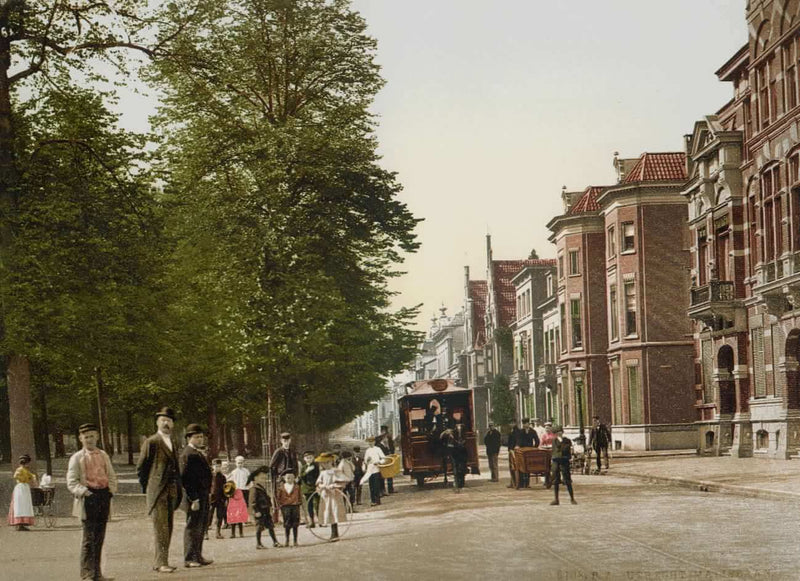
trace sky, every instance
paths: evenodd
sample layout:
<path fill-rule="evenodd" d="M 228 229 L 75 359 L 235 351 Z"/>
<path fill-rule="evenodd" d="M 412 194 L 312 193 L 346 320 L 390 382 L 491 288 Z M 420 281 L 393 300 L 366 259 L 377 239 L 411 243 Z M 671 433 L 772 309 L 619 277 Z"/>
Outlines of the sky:
<path fill-rule="evenodd" d="M 692 132 L 694 122 L 719 110 L 732 96 L 731 84 L 720 82 L 713 73 L 746 43 L 745 0 L 569 0 L 354 0 L 353 5 L 367 21 L 369 33 L 378 40 L 378 60 L 387 83 L 376 99 L 372 110 L 379 116 L 378 136 L 384 167 L 397 172 L 404 187 L 401 197 L 415 215 L 425 219 L 417 230 L 423 247 L 402 266 L 407 274 L 395 281 L 396 306 L 424 305 L 418 324 L 425 331 L 434 312 L 443 304 L 452 316 L 464 303 L 464 266 L 470 266 L 471 279 L 486 279 L 485 235 L 491 233 L 494 259 L 525 259 L 533 247 L 543 259 L 556 256 L 545 224 L 563 210 L 560 193 L 564 184 L 569 190 L 614 183 L 613 154 L 634 158 L 646 151 L 683 151 L 683 135 Z"/>
<path fill-rule="evenodd" d="M 613 154 L 634 158 L 646 151 L 683 151 L 683 135 L 691 132 L 695 121 L 720 109 L 732 97 L 732 86 L 719 81 L 713 73 L 747 41 L 744 0 L 353 0 L 353 6 L 367 20 L 368 32 L 379 41 L 377 59 L 386 83 L 372 105 L 379 122 L 377 132 L 384 168 L 397 172 L 404 189 L 400 197 L 422 221 L 417 231 L 422 247 L 400 267 L 408 273 L 393 282 L 396 307 L 423 304 L 417 328 L 427 331 L 431 317 L 443 304 L 452 316 L 464 304 L 464 266 L 469 266 L 472 280 L 486 279 L 486 234 L 491 234 L 495 259 L 525 259 L 533 247 L 542 258 L 555 257 L 545 224 L 563 211 L 560 194 L 564 184 L 570 191 L 614 183 Z M 123 125 L 135 130 L 145 129 L 155 98 L 122 89 Z"/>

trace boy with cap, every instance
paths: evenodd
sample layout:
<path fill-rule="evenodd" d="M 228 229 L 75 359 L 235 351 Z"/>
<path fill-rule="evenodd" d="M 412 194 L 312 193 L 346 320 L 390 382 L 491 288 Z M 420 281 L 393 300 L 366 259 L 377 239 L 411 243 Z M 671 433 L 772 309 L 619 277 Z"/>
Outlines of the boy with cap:
<path fill-rule="evenodd" d="M 315 514 L 318 513 L 319 503 L 319 496 L 315 494 L 316 490 L 316 483 L 319 476 L 319 467 L 314 460 L 315 454 L 308 450 L 303 453 L 303 463 L 300 469 L 300 487 L 304 501 L 303 506 L 307 516 L 307 523 L 308 528 L 313 528 L 316 526 L 315 521 Z"/>
<path fill-rule="evenodd" d="M 99 429 L 95 424 L 88 423 L 80 426 L 78 435 L 83 448 L 70 457 L 67 472 L 67 487 L 74 497 L 73 516 L 81 518 L 83 529 L 80 564 L 81 578 L 96 581 L 106 579 L 101 572 L 101 558 L 107 523 L 109 518 L 111 498 L 117 490 L 117 477 L 109 457 L 105 452 L 97 447 L 99 436 Z"/>
<path fill-rule="evenodd" d="M 289 548 L 289 536 L 291 531 L 293 535 L 294 546 L 298 547 L 297 536 L 300 519 L 300 506 L 302 502 L 302 497 L 300 489 L 295 483 L 296 475 L 288 471 L 283 477 L 283 482 L 278 484 L 277 490 L 275 498 L 277 504 L 280 508 L 284 525 L 285 535 L 285 546 Z"/>
<path fill-rule="evenodd" d="M 257 525 L 256 532 L 256 549 L 263 549 L 267 548 L 261 542 L 263 530 L 267 530 L 273 542 L 273 546 L 277 548 L 281 546 L 276 537 L 271 513 L 272 509 L 272 504 L 267 489 L 267 479 L 270 469 L 266 466 L 261 466 L 250 474 L 247 484 L 253 484 L 250 496 L 250 504 Z"/>
<path fill-rule="evenodd" d="M 203 445 L 205 435 L 203 429 L 197 424 L 188 424 L 186 431 L 187 444 L 182 451 L 179 462 L 181 479 L 188 503 L 186 526 L 184 533 L 184 554 L 185 566 L 191 568 L 209 565 L 214 561 L 205 559 L 202 555 L 202 548 L 208 519 L 209 501 L 212 478 L 211 469 L 205 456 L 200 449 Z"/>
<path fill-rule="evenodd" d="M 551 480 L 553 484 L 555 497 L 550 505 L 559 505 L 559 485 L 563 481 L 566 486 L 570 496 L 570 500 L 573 505 L 577 504 L 574 498 L 570 469 L 570 465 L 572 450 L 572 443 L 570 439 L 563 436 L 563 429 L 560 425 L 554 428 L 555 438 L 552 445 L 552 458 L 551 465 L 552 475 Z"/>
<path fill-rule="evenodd" d="M 220 539 L 224 538 L 221 532 L 222 527 L 226 520 L 226 498 L 223 491 L 226 481 L 226 476 L 223 472 L 223 462 L 218 458 L 213 461 L 213 475 L 210 496 L 209 527 L 214 514 L 216 515 L 216 538 Z"/>
<path fill-rule="evenodd" d="M 180 467 L 176 447 L 171 438 L 172 429 L 174 425 L 175 413 L 170 407 L 163 407 L 156 415 L 157 432 L 145 440 L 142 447 L 137 468 L 138 479 L 146 498 L 147 513 L 151 516 L 154 534 L 155 557 L 153 570 L 162 573 L 172 573 L 176 569 L 168 564 L 169 549 L 174 521 L 174 511 L 180 504 L 182 497 L 182 488 L 180 484 Z"/>
<path fill-rule="evenodd" d="M 361 500 L 362 488 L 360 484 L 362 478 L 364 474 L 364 460 L 362 455 L 360 446 L 354 446 L 353 451 L 352 461 L 354 468 L 354 476 L 352 485 L 355 493 L 355 500 L 354 505 L 361 505 Z"/>

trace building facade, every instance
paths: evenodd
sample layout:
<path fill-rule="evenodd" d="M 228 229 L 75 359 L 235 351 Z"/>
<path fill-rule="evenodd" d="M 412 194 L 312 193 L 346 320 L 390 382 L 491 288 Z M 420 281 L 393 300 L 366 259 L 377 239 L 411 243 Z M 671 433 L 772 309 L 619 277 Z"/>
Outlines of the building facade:
<path fill-rule="evenodd" d="M 485 378 L 484 350 L 485 346 L 485 319 L 488 288 L 485 280 L 470 280 L 469 266 L 465 266 L 464 285 L 465 296 L 464 311 L 464 336 L 465 346 L 463 352 L 466 382 L 465 386 L 473 391 L 473 400 L 476 428 L 480 433 L 484 433 L 488 426 L 489 416 L 489 398 Z"/>

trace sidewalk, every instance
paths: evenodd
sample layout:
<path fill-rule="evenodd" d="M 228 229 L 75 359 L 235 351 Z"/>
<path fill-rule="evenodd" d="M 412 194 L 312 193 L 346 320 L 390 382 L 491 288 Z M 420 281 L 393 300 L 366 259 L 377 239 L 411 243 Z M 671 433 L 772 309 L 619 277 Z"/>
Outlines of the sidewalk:
<path fill-rule="evenodd" d="M 631 478 L 648 482 L 670 484 L 705 492 L 717 492 L 749 497 L 784 500 L 800 501 L 800 462 L 792 460 L 777 460 L 757 458 L 705 457 L 683 455 L 634 458 L 613 458 L 608 475 Z"/>

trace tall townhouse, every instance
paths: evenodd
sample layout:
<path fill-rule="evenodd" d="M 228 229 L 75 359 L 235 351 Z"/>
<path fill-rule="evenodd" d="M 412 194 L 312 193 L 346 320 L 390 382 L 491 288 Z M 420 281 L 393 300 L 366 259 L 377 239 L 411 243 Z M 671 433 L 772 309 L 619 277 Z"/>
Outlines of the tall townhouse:
<path fill-rule="evenodd" d="M 537 393 L 544 395 L 544 410 L 536 410 L 536 417 L 544 421 L 549 420 L 562 425 L 562 414 L 561 395 L 563 391 L 560 374 L 556 374 L 561 346 L 561 337 L 560 318 L 555 269 L 546 275 L 546 297 L 536 308 L 540 314 L 542 322 L 542 362 L 537 366 L 536 383 Z"/>
<path fill-rule="evenodd" d="M 684 191 L 688 204 L 692 256 L 690 305 L 688 313 L 694 322 L 695 362 L 695 404 L 698 409 L 697 448 L 701 454 L 716 455 L 724 454 L 747 455 L 752 451 L 749 418 L 750 377 L 748 372 L 749 350 L 748 316 L 746 306 L 746 204 L 741 173 L 743 139 L 741 102 L 746 93 L 747 51 L 742 49 L 722 70 L 721 77 L 736 76 L 736 99 L 716 115 L 707 116 L 695 124 L 692 134 L 685 137 L 689 179 Z"/>
<path fill-rule="evenodd" d="M 537 307 L 549 296 L 547 285 L 549 279 L 552 284 L 556 261 L 552 259 L 537 261 L 526 266 L 510 280 L 515 289 L 516 301 L 516 318 L 511 325 L 513 340 L 513 358 L 514 370 L 510 379 L 510 387 L 515 393 L 516 411 L 517 421 L 526 417 L 535 418 L 545 417 L 546 407 L 545 391 L 537 386 L 536 380 L 539 367 L 544 361 L 541 311 Z"/>
<path fill-rule="evenodd" d="M 689 304 L 689 274 L 690 258 L 686 200 L 682 194 L 686 179 L 686 157 L 684 153 L 645 153 L 631 166 L 628 160 L 614 160 L 618 170 L 630 167 L 618 184 L 598 192 L 596 199 L 605 234 L 605 257 L 601 256 L 607 311 L 607 342 L 606 373 L 610 381 L 611 408 L 604 417 L 612 419 L 615 448 L 644 450 L 694 448 L 696 443 L 694 376 L 694 346 L 691 322 L 686 315 Z"/>
<path fill-rule="evenodd" d="M 800 444 L 800 314 L 800 143 L 798 70 L 800 55 L 800 2 L 796 0 L 752 0 L 747 3 L 746 14 L 749 37 L 747 45 L 718 70 L 719 79 L 733 83 L 734 98 L 718 115 L 723 131 L 743 131 L 741 172 L 744 212 L 743 223 L 733 223 L 733 235 L 740 228 L 744 236 L 744 305 L 747 310 L 747 348 L 743 332 L 722 346 L 713 329 L 710 336 L 717 341 L 709 347 L 715 366 L 702 385 L 710 392 L 721 426 L 717 428 L 719 445 L 723 452 L 729 445 L 731 454 L 787 458 L 797 455 Z M 714 424 L 706 431 L 702 447 L 714 449 Z M 727 266 L 737 267 L 736 247 L 728 251 Z M 706 274 L 719 278 L 723 264 L 715 262 Z M 709 258 L 699 261 L 711 264 Z"/>
<path fill-rule="evenodd" d="M 473 391 L 473 401 L 477 431 L 484 433 L 488 425 L 489 410 L 488 405 L 488 394 L 485 382 L 484 350 L 485 340 L 485 316 L 488 290 L 486 280 L 470 280 L 469 266 L 465 266 L 464 288 L 465 292 L 464 317 L 464 349 L 466 386 Z"/>
<path fill-rule="evenodd" d="M 550 240 L 557 248 L 557 290 L 561 337 L 558 369 L 563 421 L 566 426 L 565 432 L 573 436 L 578 432 L 581 419 L 585 427 L 590 425 L 592 415 L 611 418 L 611 402 L 607 361 L 608 344 L 605 278 L 605 230 L 598 197 L 605 191 L 605 187 L 589 187 L 583 192 L 562 192 L 565 213 L 552 219 L 547 226 L 551 232 Z"/>

